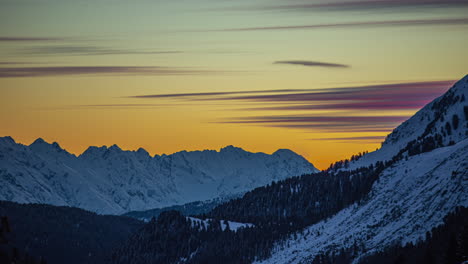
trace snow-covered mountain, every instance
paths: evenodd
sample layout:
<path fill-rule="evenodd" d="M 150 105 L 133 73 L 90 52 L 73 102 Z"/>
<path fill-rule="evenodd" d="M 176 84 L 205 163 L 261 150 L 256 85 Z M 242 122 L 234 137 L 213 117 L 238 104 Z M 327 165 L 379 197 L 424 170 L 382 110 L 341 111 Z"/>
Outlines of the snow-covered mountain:
<path fill-rule="evenodd" d="M 381 149 L 363 156 L 361 159 L 350 163 L 349 167 L 340 169 L 352 169 L 373 164 L 378 161 L 384 162 L 395 157 L 394 163 L 383 171 L 367 198 L 342 210 L 333 216 L 308 227 L 298 235 L 291 236 L 286 243 L 276 246 L 270 258 L 257 263 L 311 263 L 315 256 L 337 254 L 342 250 L 358 248 L 360 252 L 354 259 L 354 263 L 358 263 L 360 258 L 395 245 L 424 240 L 427 232 L 443 223 L 443 218 L 459 206 L 468 207 L 468 74 L 453 86 L 449 91 L 426 106 L 392 132 L 383 144 Z"/>
<path fill-rule="evenodd" d="M 16 143 L 11 137 L 2 137 L 0 141 L 0 200 L 5 200 L 23 203 L 42 203 L 56 205 L 65 205 L 82 208 L 100 213 L 118 214 L 133 210 L 143 210 L 215 198 L 244 192 L 280 179 L 317 171 L 315 167 L 301 156 L 289 150 L 279 150 L 271 155 L 260 153 L 251 153 L 232 146 L 225 147 L 218 151 L 211 150 L 188 152 L 184 151 L 172 154 L 152 157 L 143 148 L 136 151 L 123 151 L 117 146 L 90 147 L 78 157 L 65 151 L 56 142 L 49 144 L 40 138 L 28 146 Z"/>

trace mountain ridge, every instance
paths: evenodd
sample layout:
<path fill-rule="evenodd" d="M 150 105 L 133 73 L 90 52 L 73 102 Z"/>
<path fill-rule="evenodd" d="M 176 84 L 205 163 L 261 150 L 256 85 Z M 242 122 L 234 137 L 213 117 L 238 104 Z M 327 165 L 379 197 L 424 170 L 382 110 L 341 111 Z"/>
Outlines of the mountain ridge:
<path fill-rule="evenodd" d="M 91 146 L 78 156 L 64 150 L 57 142 L 49 143 L 40 137 L 28 146 L 15 142 L 12 137 L 2 137 L 0 141 L 0 184 L 0 199 L 26 203 L 31 202 L 73 206 L 101 213 L 119 214 L 135 210 L 143 210 L 223 197 L 242 192 L 291 176 L 318 171 L 314 166 L 301 156 L 291 151 L 277 151 L 270 155 L 263 153 L 252 153 L 233 146 L 227 146 L 219 150 L 183 151 L 168 155 L 150 155 L 143 147 L 136 150 L 122 150 L 118 145 L 96 147 Z"/>

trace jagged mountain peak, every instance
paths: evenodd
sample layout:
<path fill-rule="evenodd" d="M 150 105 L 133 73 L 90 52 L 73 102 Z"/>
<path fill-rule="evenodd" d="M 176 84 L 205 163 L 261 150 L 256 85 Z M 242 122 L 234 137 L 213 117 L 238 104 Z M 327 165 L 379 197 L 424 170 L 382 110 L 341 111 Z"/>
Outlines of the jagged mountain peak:
<path fill-rule="evenodd" d="M 232 145 L 228 145 L 228 146 L 221 148 L 220 151 L 222 153 L 245 153 L 247 152 L 243 149 L 238 147 L 236 147 Z"/>
<path fill-rule="evenodd" d="M 150 155 L 146 149 L 140 147 L 136 152 L 137 153 L 146 155 L 150 156 Z"/>
<path fill-rule="evenodd" d="M 60 143 L 55 142 L 49 143 L 43 139 L 42 138 L 38 138 L 31 144 L 27 147 L 32 150 L 39 153 L 63 153 L 69 155 L 74 155 L 69 153 L 58 144 Z"/>
<path fill-rule="evenodd" d="M 16 144 L 15 140 L 11 137 L 10 136 L 6 136 L 4 137 L 0 137 L 0 146 L 5 145 L 11 145 Z"/>

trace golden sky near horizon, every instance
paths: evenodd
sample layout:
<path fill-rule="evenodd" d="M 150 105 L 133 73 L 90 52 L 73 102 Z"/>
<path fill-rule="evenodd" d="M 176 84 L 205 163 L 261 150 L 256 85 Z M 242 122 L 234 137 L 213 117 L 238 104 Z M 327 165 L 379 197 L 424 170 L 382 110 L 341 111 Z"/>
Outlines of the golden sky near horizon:
<path fill-rule="evenodd" d="M 218 149 L 227 145 L 234 145 L 249 151 L 271 153 L 280 148 L 288 148 L 302 155 L 319 168 L 324 169 L 331 163 L 365 150 L 374 150 L 391 130 L 468 73 L 468 1 L 373 0 L 369 1 L 269 0 L 239 1 L 95 0 L 0 0 L 0 136 L 11 136 L 18 142 L 29 144 L 40 136 L 49 142 L 56 141 L 69 152 L 79 154 L 91 145 L 118 145 L 123 149 L 136 149 L 142 147 L 152 154 L 172 153 L 183 150 Z"/>

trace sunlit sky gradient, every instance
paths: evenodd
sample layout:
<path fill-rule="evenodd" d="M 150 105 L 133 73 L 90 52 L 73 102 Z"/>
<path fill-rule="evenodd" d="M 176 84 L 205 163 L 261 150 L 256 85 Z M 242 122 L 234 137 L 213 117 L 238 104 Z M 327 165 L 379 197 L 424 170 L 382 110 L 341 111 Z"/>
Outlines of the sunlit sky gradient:
<path fill-rule="evenodd" d="M 227 145 L 234 145 L 250 151 L 271 153 L 279 148 L 289 148 L 304 156 L 321 169 L 325 168 L 332 162 L 366 150 L 374 150 L 391 130 L 427 103 L 444 92 L 468 71 L 468 1 L 432 0 L 341 0 L 321 1 L 241 0 L 235 1 L 195 0 L 0 0 L 0 136 L 12 136 L 18 142 L 28 144 L 40 136 L 49 142 L 56 141 L 68 151 L 79 154 L 90 145 L 118 145 L 123 149 L 145 148 L 152 154 L 172 153 L 183 150 L 218 149 Z"/>

